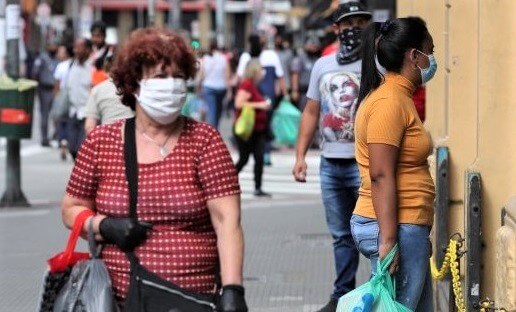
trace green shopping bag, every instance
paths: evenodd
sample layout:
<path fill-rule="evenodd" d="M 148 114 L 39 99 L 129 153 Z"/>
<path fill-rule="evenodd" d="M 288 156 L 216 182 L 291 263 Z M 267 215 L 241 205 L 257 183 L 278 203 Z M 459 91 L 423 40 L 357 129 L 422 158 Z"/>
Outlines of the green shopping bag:
<path fill-rule="evenodd" d="M 237 120 L 235 124 L 235 134 L 240 138 L 245 141 L 249 140 L 252 134 L 254 128 L 255 120 L 255 110 L 250 106 L 244 106 L 241 111 L 241 113 Z"/>
<path fill-rule="evenodd" d="M 287 96 L 281 102 L 278 107 L 275 111 L 272 120 L 272 129 L 276 142 L 282 144 L 291 145 L 295 144 L 297 140 L 298 134 L 299 125 L 301 117 L 301 113 L 298 108 L 293 105 L 289 100 Z"/>
<path fill-rule="evenodd" d="M 337 312 L 413 312 L 395 300 L 395 279 L 389 275 L 388 270 L 398 248 L 397 243 L 382 261 L 378 261 L 377 270 L 376 274 L 366 283 L 345 295 L 340 298 L 338 303 Z"/>

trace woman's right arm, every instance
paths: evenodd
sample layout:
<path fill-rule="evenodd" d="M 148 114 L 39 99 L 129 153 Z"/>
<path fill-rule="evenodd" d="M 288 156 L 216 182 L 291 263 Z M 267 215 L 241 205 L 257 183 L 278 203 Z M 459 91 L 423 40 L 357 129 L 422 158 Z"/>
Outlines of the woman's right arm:
<path fill-rule="evenodd" d="M 71 229 L 78 214 L 83 211 L 88 209 L 93 210 L 94 205 L 93 201 L 78 199 L 65 194 L 62 201 L 62 219 L 64 224 L 67 228 Z M 95 236 L 96 240 L 101 240 L 102 238 L 99 233 L 99 223 L 107 216 L 97 214 L 92 217 L 88 218 L 84 224 L 82 235 L 85 238 L 88 231 L 89 220 L 93 217 L 93 229 Z"/>
<path fill-rule="evenodd" d="M 265 110 L 269 109 L 270 105 L 270 103 L 266 101 L 254 102 L 250 102 L 251 97 L 251 93 L 248 92 L 240 88 L 237 92 L 235 99 L 235 108 L 237 109 L 241 109 L 245 106 L 250 106 L 256 109 L 261 109 Z"/>
<path fill-rule="evenodd" d="M 380 234 L 379 259 L 383 259 L 397 242 L 397 228 L 398 224 L 397 215 L 397 199 L 396 170 L 398 158 L 398 147 L 391 145 L 379 143 L 368 144 L 369 160 L 369 172 L 371 180 L 371 192 L 373 205 L 379 227 Z M 392 263 L 390 269 L 391 274 L 397 270 L 398 262 L 397 256 Z"/>

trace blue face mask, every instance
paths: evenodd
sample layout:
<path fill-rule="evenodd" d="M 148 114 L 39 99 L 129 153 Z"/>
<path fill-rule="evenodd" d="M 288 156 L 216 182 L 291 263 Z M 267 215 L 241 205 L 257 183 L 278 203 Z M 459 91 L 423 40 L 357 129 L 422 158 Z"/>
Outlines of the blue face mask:
<path fill-rule="evenodd" d="M 434 76 L 437 70 L 437 63 L 435 58 L 433 54 L 428 55 L 418 50 L 415 50 L 418 52 L 424 55 L 428 58 L 429 62 L 429 66 L 426 68 L 422 68 L 418 66 L 421 72 L 422 84 L 424 84 L 431 80 Z"/>

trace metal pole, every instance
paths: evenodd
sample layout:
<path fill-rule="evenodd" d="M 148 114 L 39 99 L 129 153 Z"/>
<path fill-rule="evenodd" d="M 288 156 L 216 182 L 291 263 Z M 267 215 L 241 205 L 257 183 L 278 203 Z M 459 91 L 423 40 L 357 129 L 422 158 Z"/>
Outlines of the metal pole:
<path fill-rule="evenodd" d="M 101 2 L 99 0 L 95 0 L 95 4 L 94 19 L 95 21 L 99 21 L 102 20 L 102 13 Z"/>
<path fill-rule="evenodd" d="M 180 0 L 169 0 L 169 28 L 174 30 L 177 31 L 181 29 L 182 28 L 181 17 L 182 13 Z"/>
<path fill-rule="evenodd" d="M 71 3 L 72 3 L 71 7 L 72 11 L 73 25 L 74 35 L 75 39 L 81 37 L 80 30 L 80 18 L 79 5 L 78 0 L 72 0 Z"/>
<path fill-rule="evenodd" d="M 263 5 L 262 0 L 252 0 L 252 18 L 253 32 L 256 32 L 258 29 L 260 19 L 263 9 Z"/>
<path fill-rule="evenodd" d="M 220 49 L 224 44 L 224 40 L 225 18 L 225 13 L 224 9 L 225 5 L 225 0 L 217 0 L 216 5 L 216 21 L 217 43 Z"/>
<path fill-rule="evenodd" d="M 478 310 L 479 306 L 481 290 L 482 256 L 482 193 L 482 189 L 481 176 L 479 172 L 467 171 L 467 188 L 466 223 L 466 247 L 467 252 L 466 257 L 465 290 L 465 294 L 466 311 L 471 311 Z"/>
<path fill-rule="evenodd" d="M 29 207 L 30 205 L 27 200 L 21 189 L 21 170 L 20 147 L 20 140 L 8 138 L 7 141 L 6 180 L 6 188 L 5 192 L 0 200 L 0 207 Z M 17 80 L 20 74 L 19 69 L 19 47 L 20 29 L 19 25 L 20 9 L 19 0 L 7 0 L 7 5 L 5 11 L 6 22 L 7 70 L 8 75 L 13 79 Z"/>
<path fill-rule="evenodd" d="M 148 26 L 154 26 L 155 24 L 155 0 L 148 0 L 148 11 L 147 9 L 148 15 Z"/>
<path fill-rule="evenodd" d="M 137 8 L 137 28 L 141 28 L 145 26 L 144 23 L 144 18 L 143 7 L 143 3 L 142 5 L 140 1 Z"/>

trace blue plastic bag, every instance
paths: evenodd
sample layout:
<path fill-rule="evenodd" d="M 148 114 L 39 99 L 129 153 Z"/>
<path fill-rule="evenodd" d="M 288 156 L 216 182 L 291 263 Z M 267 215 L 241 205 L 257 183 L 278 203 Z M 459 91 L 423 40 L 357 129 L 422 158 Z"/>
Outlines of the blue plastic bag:
<path fill-rule="evenodd" d="M 413 312 L 395 300 L 395 279 L 387 272 L 399 246 L 395 245 L 384 259 L 378 262 L 376 274 L 369 281 L 350 292 L 340 298 L 338 303 L 337 312 Z"/>
<path fill-rule="evenodd" d="M 292 145 L 296 143 L 298 135 L 298 130 L 301 117 L 301 113 L 299 109 L 292 104 L 286 96 L 281 102 L 278 107 L 275 111 L 273 115 L 272 122 L 272 128 L 275 139 L 276 142 L 281 144 Z"/>

